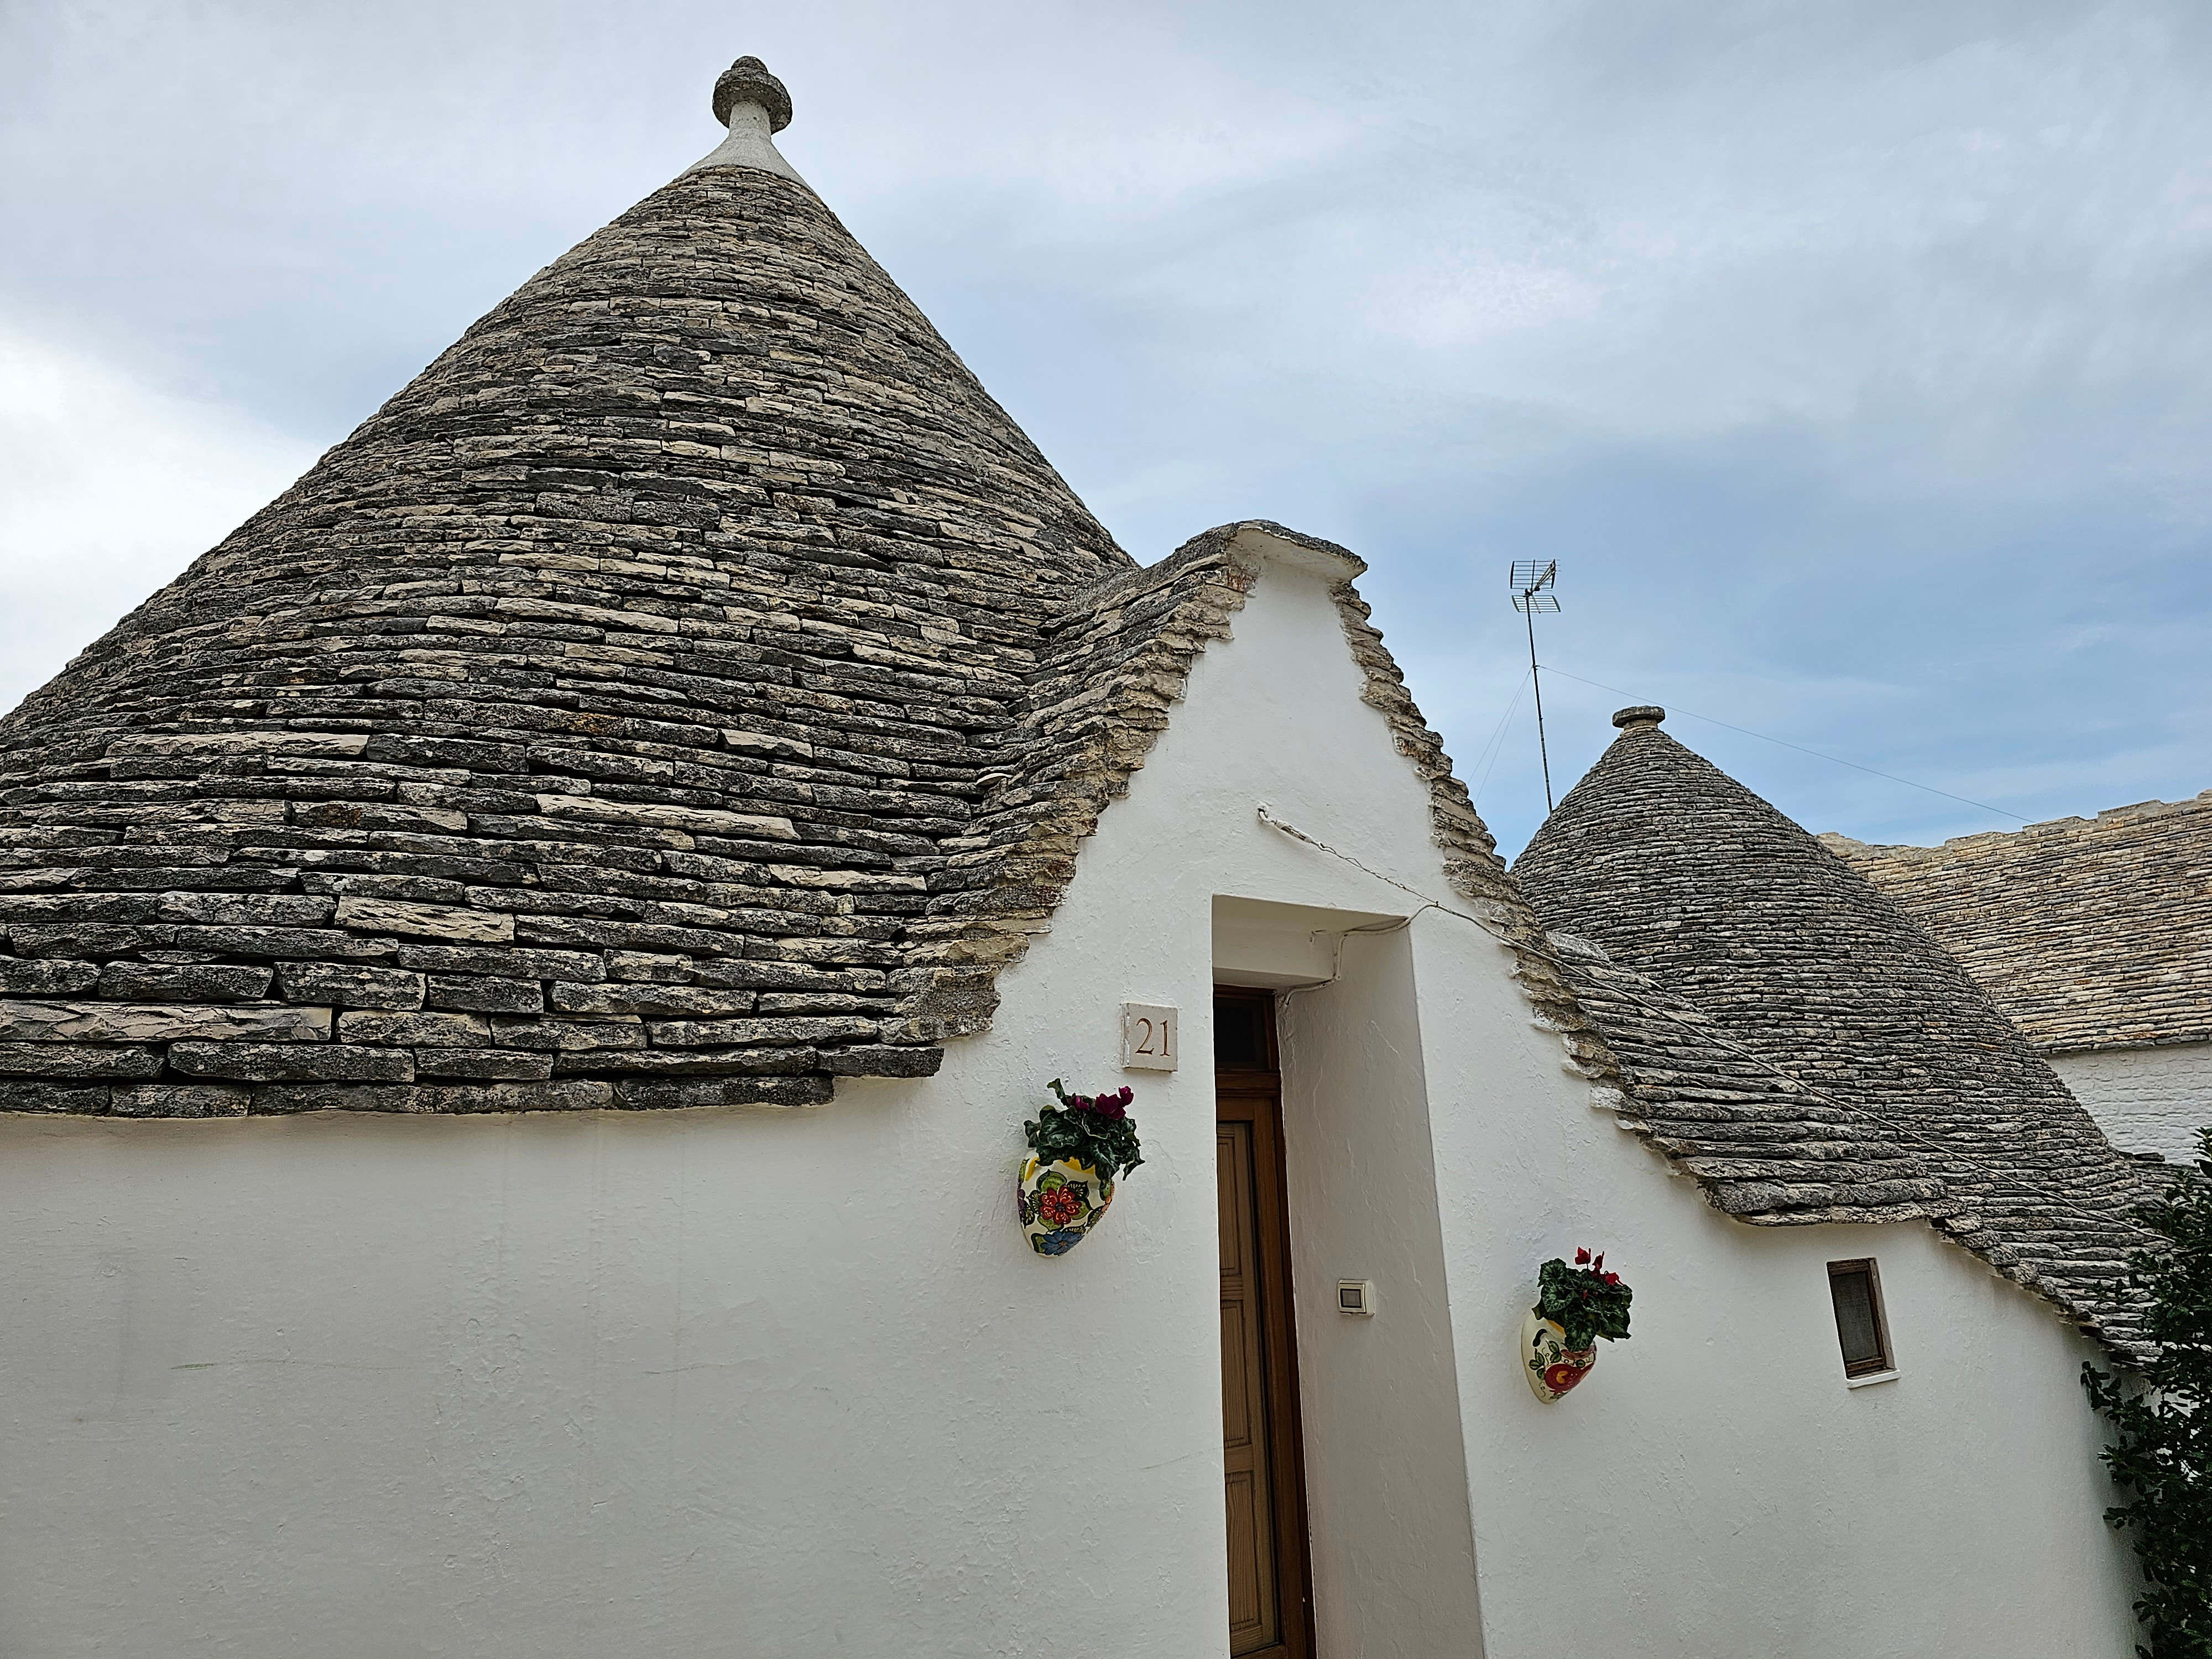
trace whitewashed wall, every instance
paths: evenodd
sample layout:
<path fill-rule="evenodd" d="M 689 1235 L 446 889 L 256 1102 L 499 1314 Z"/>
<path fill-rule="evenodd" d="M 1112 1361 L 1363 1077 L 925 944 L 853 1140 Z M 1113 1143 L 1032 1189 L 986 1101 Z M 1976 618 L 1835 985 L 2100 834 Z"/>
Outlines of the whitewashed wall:
<path fill-rule="evenodd" d="M 1458 1397 L 1449 1282 L 1442 1242 L 1408 933 L 1343 938 L 1328 989 L 1291 993 L 1279 1007 L 1285 1150 L 1318 1646 L 1323 1655 L 1393 1656 L 1474 1655 L 1480 1620 Z M 1336 1283 L 1347 1279 L 1373 1281 L 1379 1305 L 1375 1317 L 1346 1316 L 1336 1306 Z"/>
<path fill-rule="evenodd" d="M 2156 1152 L 2176 1163 L 2192 1162 L 2198 1157 L 2197 1130 L 2212 1124 L 2212 1043 L 2193 1043 L 2147 1048 L 2049 1055 L 2050 1063 L 2116 1146 L 2130 1151 Z"/>
<path fill-rule="evenodd" d="M 15 1659 L 605 1654 L 1215 1656 L 1225 1646 L 1212 1082 L 1203 1062 L 1167 1079 L 1133 1073 L 1147 1154 L 1098 1235 L 1059 1261 L 1031 1256 L 1010 1218 L 1019 1128 L 1048 1077 L 1109 1083 L 1122 999 L 1179 1003 L 1189 1054 L 1205 1054 L 1213 895 L 1401 914 L 1403 896 L 1259 826 L 1255 802 L 1441 895 L 1419 788 L 1366 707 L 1321 583 L 1273 572 L 1193 675 L 1188 707 L 1091 846 L 1051 936 L 1003 981 L 1000 1019 L 927 1083 L 863 1083 L 815 1111 L 416 1121 L 346 1116 L 210 1123 L 0 1120 L 0 1651 Z M 1300 1195 L 1361 1194 L 1349 1147 L 1417 1195 L 1425 1139 L 1441 1177 L 1440 1202 L 1295 1223 L 1323 1538 L 1322 1626 L 1383 1655 L 1563 1652 L 2122 1656 L 2130 1650 L 2126 1556 L 2096 1520 L 2107 1499 L 2074 1373 L 2085 1348 L 2029 1301 L 1920 1229 L 1758 1231 L 1724 1221 L 1598 1112 L 1507 981 L 1496 945 L 1432 911 L 1401 936 L 1348 944 L 1351 976 L 1296 1009 L 1290 1052 L 1331 1066 L 1379 1031 L 1390 1061 L 1364 1098 L 1292 1092 L 1290 1157 Z M 1539 1260 L 1583 1241 L 1606 1246 L 1638 1288 L 1637 1333 L 1563 1406 L 1534 1403 L 1510 1347 Z M 1820 1263 L 1878 1254 L 1905 1376 L 1873 1389 L 1844 1389 Z M 1335 1252 L 1377 1279 L 1382 1313 L 1359 1330 L 1310 1310 Z M 1345 1383 L 1402 1375 L 1403 1416 L 1358 1419 Z M 1474 1606 L 1463 1577 L 1474 1537 L 1483 1628 L 1440 1633 L 1419 1609 Z"/>

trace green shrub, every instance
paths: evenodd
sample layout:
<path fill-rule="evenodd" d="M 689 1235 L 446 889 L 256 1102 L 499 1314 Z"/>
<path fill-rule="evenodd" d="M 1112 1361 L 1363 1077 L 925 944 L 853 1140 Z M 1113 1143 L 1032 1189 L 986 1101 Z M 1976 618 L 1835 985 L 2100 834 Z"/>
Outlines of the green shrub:
<path fill-rule="evenodd" d="M 2212 1129 L 2199 1132 L 2199 1158 L 2193 1169 L 2184 1170 L 2165 1200 L 2139 1212 L 2166 1244 L 2130 1256 L 2129 1284 L 2148 1301 L 2147 1334 L 2156 1346 L 2156 1358 L 2138 1375 L 2107 1372 L 2085 1364 L 2082 1378 L 2096 1408 L 2112 1422 L 2117 1439 L 2102 1455 L 2129 1501 L 2106 1510 L 2107 1522 L 2131 1534 L 2148 1587 L 2135 1607 L 2148 1640 L 2136 1648 L 2142 1659 L 2212 1659 Z"/>

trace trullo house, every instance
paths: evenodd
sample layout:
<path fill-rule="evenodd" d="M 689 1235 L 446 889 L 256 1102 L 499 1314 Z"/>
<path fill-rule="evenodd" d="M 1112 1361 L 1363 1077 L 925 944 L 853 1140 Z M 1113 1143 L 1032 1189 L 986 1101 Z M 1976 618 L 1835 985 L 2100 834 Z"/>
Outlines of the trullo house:
<path fill-rule="evenodd" d="M 2133 1580 L 2076 1371 L 2128 1352 L 2134 1324 L 2112 1279 L 2154 1165 L 2116 1152 L 1953 959 L 1836 857 L 1638 712 L 1510 876 L 1370 622 L 1352 552 L 1265 521 L 1226 525 L 1145 566 L 1123 550 L 773 145 L 791 100 L 750 58 L 715 86 L 721 147 L 535 276 L 274 502 L 93 645 L 0 726 L 1 1650 L 16 1659 L 455 1656 L 1289 1656 L 2126 1655 Z M 1085 1095 L 1130 1091 L 1143 1153 L 1079 1249 L 1041 1254 L 1015 1212 L 1025 1138 L 1054 1079 Z M 1586 1246 L 1633 1288 L 1633 1327 L 1567 1395 L 1540 1399 L 1522 1340 L 1542 1265 Z"/>

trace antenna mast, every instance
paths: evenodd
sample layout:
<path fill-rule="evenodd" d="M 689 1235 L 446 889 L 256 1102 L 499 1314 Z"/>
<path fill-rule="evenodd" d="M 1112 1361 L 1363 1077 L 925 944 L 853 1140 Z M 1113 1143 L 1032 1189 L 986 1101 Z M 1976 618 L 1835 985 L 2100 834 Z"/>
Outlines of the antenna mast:
<path fill-rule="evenodd" d="M 1514 608 L 1523 615 L 1527 623 L 1531 676 L 1548 814 L 1555 806 L 1550 777 L 1533 621 L 1539 612 L 1555 613 L 1561 609 L 1553 590 L 1558 563 L 1554 561 L 1516 561 L 1511 564 L 1510 579 Z"/>

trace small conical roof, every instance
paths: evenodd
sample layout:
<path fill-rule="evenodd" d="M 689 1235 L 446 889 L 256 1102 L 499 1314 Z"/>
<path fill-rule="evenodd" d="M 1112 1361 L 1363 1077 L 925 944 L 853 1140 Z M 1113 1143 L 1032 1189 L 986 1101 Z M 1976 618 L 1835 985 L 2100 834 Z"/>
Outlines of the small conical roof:
<path fill-rule="evenodd" d="M 1592 770 L 1567 794 L 1516 863 L 1513 872 L 1547 927 L 1595 942 L 1615 963 L 1695 1005 L 1739 1048 L 1844 1104 L 1938 1175 L 1979 1224 L 1954 1228 L 1976 1250 L 2109 1336 L 2125 1340 L 2135 1320 L 2118 1287 L 2125 1254 L 2146 1238 L 2131 1213 L 2154 1181 L 2141 1162 L 2115 1151 L 2063 1085 L 1950 956 L 1895 905 L 1794 822 L 1659 728 L 1662 710 L 1638 709 Z"/>
<path fill-rule="evenodd" d="M 953 842 L 1005 768 L 1043 627 L 1078 592 L 1133 566 L 904 294 L 774 149 L 791 102 L 757 60 L 739 60 L 715 89 L 731 136 L 713 154 L 532 277 L 270 506 L 98 641 L 1 723 L 1 966 L 0 1104 L 82 1109 L 55 1079 L 149 1112 L 252 1109 L 346 1104 L 602 1103 L 605 1089 L 559 1090 L 562 1078 L 628 1078 L 626 1103 L 825 1098 L 832 1074 L 931 1068 L 930 1040 L 963 1024 L 927 1018 L 927 975 L 901 945 Z"/>

